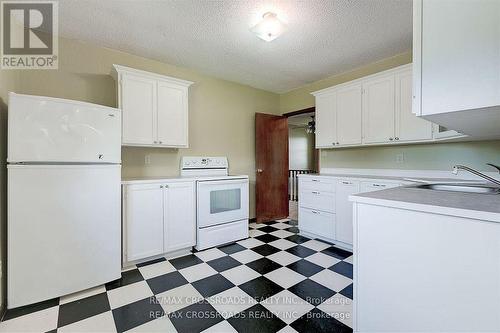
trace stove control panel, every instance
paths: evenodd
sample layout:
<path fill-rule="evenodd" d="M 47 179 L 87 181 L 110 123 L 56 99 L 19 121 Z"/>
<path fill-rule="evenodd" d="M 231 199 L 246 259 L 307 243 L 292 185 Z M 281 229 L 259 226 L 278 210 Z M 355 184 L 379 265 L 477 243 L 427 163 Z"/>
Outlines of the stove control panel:
<path fill-rule="evenodd" d="M 227 169 L 228 165 L 227 157 L 201 157 L 183 156 L 181 163 L 181 169 Z"/>

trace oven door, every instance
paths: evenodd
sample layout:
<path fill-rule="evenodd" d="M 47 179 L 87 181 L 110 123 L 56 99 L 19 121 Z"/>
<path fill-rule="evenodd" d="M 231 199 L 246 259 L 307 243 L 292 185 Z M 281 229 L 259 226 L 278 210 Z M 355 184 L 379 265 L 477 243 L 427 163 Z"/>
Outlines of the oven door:
<path fill-rule="evenodd" d="M 234 179 L 232 180 L 199 181 L 197 185 L 197 217 L 198 227 L 202 228 L 230 222 L 248 219 L 249 215 L 249 198 L 248 179 Z"/>

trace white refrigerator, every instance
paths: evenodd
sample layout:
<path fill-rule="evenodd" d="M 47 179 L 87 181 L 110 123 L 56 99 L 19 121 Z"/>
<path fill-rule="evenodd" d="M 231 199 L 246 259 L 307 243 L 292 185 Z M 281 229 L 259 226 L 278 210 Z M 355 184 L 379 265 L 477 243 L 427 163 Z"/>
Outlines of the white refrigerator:
<path fill-rule="evenodd" d="M 9 93 L 8 142 L 8 197 L 7 248 L 7 305 L 9 309 L 65 295 L 99 285 L 120 278 L 121 266 L 121 113 L 118 109 L 82 102 L 53 98 Z"/>

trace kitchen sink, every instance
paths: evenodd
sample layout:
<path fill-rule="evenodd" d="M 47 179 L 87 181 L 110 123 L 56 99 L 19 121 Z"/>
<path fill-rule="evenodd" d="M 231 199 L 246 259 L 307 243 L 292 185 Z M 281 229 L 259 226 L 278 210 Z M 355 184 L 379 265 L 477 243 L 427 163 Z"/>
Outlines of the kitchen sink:
<path fill-rule="evenodd" d="M 443 191 L 461 192 L 470 193 L 493 194 L 500 194 L 500 187 L 497 187 L 484 184 L 453 184 L 424 184 L 416 185 L 415 188 Z"/>

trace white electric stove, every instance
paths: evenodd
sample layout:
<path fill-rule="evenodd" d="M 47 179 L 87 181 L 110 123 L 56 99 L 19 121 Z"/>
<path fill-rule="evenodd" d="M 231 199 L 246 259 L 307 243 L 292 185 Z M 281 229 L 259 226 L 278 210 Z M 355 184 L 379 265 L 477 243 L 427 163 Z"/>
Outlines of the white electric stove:
<path fill-rule="evenodd" d="M 181 158 L 181 177 L 196 177 L 197 209 L 197 242 L 196 249 L 201 250 L 243 239 L 248 237 L 249 201 L 249 185 L 248 176 L 244 175 L 233 176 L 228 174 L 228 161 L 226 157 L 186 157 Z"/>

